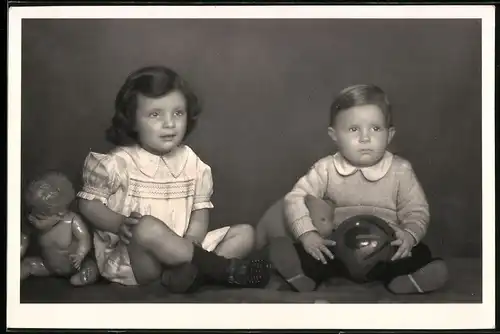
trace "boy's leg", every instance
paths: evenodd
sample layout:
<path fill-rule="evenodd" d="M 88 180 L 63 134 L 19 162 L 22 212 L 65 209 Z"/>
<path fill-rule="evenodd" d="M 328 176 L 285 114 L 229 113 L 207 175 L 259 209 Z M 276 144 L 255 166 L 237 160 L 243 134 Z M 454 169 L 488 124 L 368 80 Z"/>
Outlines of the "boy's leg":
<path fill-rule="evenodd" d="M 429 248 L 424 244 L 419 244 L 412 249 L 412 254 L 410 257 L 398 260 L 387 264 L 384 272 L 381 276 L 389 291 L 398 294 L 424 293 L 436 290 L 444 286 L 448 279 L 448 272 L 446 264 L 441 258 L 433 258 Z"/>
<path fill-rule="evenodd" d="M 227 283 L 249 287 L 253 287 L 262 284 L 261 280 L 265 280 L 266 274 L 256 277 L 254 273 L 255 269 L 267 271 L 267 267 L 262 268 L 262 264 L 242 260 L 228 259 L 194 245 L 188 240 L 180 237 L 172 231 L 161 221 L 149 215 L 133 228 L 131 241 L 128 247 L 131 265 L 138 282 L 150 282 L 159 278 L 163 270 L 162 266 L 178 266 L 182 264 L 191 263 L 201 273 L 220 283 Z M 186 271 L 191 275 L 191 270 Z"/>

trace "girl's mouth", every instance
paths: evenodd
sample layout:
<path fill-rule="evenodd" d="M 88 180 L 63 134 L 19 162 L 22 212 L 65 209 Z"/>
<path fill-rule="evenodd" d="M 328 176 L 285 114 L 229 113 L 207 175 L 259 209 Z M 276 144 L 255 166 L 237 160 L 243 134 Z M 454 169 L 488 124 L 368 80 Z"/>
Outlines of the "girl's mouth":
<path fill-rule="evenodd" d="M 171 141 L 175 139 L 176 135 L 175 134 L 171 134 L 169 135 L 164 135 L 160 136 L 160 139 L 164 141 Z"/>

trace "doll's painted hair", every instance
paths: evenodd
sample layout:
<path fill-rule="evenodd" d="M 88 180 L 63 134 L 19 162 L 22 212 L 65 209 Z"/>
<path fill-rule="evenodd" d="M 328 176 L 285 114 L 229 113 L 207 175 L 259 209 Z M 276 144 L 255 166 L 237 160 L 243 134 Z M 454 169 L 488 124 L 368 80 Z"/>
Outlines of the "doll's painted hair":
<path fill-rule="evenodd" d="M 330 125 L 334 126 L 337 115 L 343 111 L 356 106 L 369 105 L 374 105 L 378 106 L 384 115 L 387 127 L 392 127 L 393 125 L 392 108 L 386 93 L 378 86 L 370 84 L 361 84 L 348 87 L 342 90 L 332 103 L 330 110 Z"/>
<path fill-rule="evenodd" d="M 116 145 L 129 145 L 137 143 L 138 137 L 135 129 L 137 102 L 137 95 L 140 94 L 149 98 L 159 98 L 173 91 L 178 91 L 182 93 L 186 99 L 187 111 L 187 127 L 183 140 L 191 133 L 195 126 L 198 117 L 201 112 L 201 108 L 197 97 L 184 80 L 176 72 L 169 68 L 161 66 L 151 66 L 141 68 L 131 73 L 127 78 L 117 94 L 115 101 L 115 113 L 112 121 L 112 125 L 107 129 L 106 134 L 107 140 Z"/>

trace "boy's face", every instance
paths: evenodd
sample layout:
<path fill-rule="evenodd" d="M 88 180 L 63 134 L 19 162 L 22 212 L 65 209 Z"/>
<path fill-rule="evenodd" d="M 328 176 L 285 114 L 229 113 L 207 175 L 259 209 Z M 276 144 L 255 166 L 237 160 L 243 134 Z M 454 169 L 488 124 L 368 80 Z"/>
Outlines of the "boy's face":
<path fill-rule="evenodd" d="M 155 154 L 163 155 L 169 152 L 179 145 L 182 141 L 186 132 L 187 122 L 187 104 L 184 95 L 178 91 L 172 91 L 164 96 L 157 98 L 149 98 L 139 94 L 137 98 L 136 125 L 135 130 L 137 131 L 140 143 L 143 148 Z"/>
<path fill-rule="evenodd" d="M 382 158 L 388 145 L 392 139 L 395 133 L 395 129 L 387 127 L 385 118 L 383 113 L 377 105 L 363 105 L 353 107 L 349 109 L 341 111 L 337 116 L 335 120 L 335 124 L 329 128 L 329 135 L 336 143 L 341 154 L 353 165 L 359 167 L 365 167 L 374 165 Z"/>

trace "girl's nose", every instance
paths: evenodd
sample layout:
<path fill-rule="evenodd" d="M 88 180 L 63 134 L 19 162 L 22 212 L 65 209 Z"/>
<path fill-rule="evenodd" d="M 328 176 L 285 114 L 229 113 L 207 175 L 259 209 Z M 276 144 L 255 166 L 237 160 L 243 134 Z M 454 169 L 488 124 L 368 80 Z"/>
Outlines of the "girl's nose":
<path fill-rule="evenodd" d="M 175 126 L 174 120 L 172 116 L 170 113 L 166 113 L 166 117 L 165 115 L 163 122 L 163 126 L 167 128 L 171 128 Z"/>

